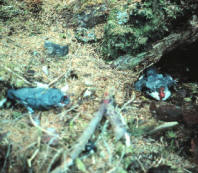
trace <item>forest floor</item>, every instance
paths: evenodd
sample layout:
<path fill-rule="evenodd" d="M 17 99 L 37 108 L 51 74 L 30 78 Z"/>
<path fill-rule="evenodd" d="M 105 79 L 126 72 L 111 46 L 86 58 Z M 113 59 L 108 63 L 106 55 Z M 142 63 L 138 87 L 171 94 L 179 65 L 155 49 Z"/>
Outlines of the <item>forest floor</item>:
<path fill-rule="evenodd" d="M 30 16 L 26 22 L 16 18 L 10 21 L 0 23 L 0 33 L 1 37 L 0 46 L 0 62 L 2 66 L 12 70 L 6 73 L 7 79 L 3 79 L 13 84 L 22 82 L 24 86 L 31 86 L 19 77 L 25 78 L 32 83 L 36 81 L 47 84 L 49 84 L 63 74 L 67 74 L 55 83 L 52 87 L 61 88 L 68 84 L 69 88 L 67 92 L 71 99 L 71 104 L 60 111 L 53 110 L 41 112 L 35 112 L 41 116 L 41 126 L 43 129 L 54 128 L 61 138 L 58 145 L 54 146 L 50 146 L 44 143 L 40 143 L 40 140 L 44 134 L 36 127 L 31 125 L 27 112 L 23 107 L 18 107 L 11 106 L 0 110 L 0 133 L 6 135 L 1 142 L 1 151 L 6 146 L 11 146 L 10 153 L 8 153 L 8 147 L 3 151 L 0 152 L 0 164 L 3 166 L 2 156 L 6 153 L 10 156 L 4 159 L 9 159 L 7 171 L 14 173 L 24 172 L 32 170 L 37 173 L 46 172 L 59 149 L 69 150 L 75 143 L 93 117 L 99 108 L 105 92 L 112 88 L 116 91 L 115 96 L 116 104 L 120 107 L 129 100 L 131 96 L 136 95 L 134 103 L 132 102 L 122 114 L 128 127 L 128 131 L 131 136 L 131 146 L 127 147 L 123 141 L 116 141 L 108 121 L 104 119 L 101 123 L 92 137 L 92 141 L 96 141 L 97 152 L 88 155 L 84 154 L 80 155 L 81 163 L 77 162 L 71 168 L 71 172 L 121 173 L 122 172 L 146 172 L 150 167 L 154 167 L 165 164 L 171 166 L 177 172 L 190 172 L 190 168 L 196 167 L 191 160 L 191 156 L 182 155 L 180 151 L 175 150 L 176 137 L 169 135 L 172 131 L 176 136 L 177 134 L 174 129 L 154 137 L 144 137 L 143 126 L 151 124 L 160 123 L 153 118 L 149 110 L 150 99 L 144 97 L 141 93 L 135 92 L 133 88 L 125 88 L 132 85 L 138 79 L 139 73 L 131 70 L 120 71 L 111 68 L 109 64 L 104 61 L 97 50 L 97 45 L 79 43 L 75 37 L 73 28 L 69 28 L 63 27 L 62 22 L 48 23 L 48 17 L 43 15 L 49 12 L 49 16 L 53 16 L 51 11 L 59 1 L 55 2 L 51 1 L 51 4 L 46 1 L 42 8 L 46 10 L 44 14 L 40 17 L 42 20 Z M 63 57 L 51 57 L 46 54 L 44 47 L 45 38 L 60 45 L 69 45 L 69 54 Z M 83 93 L 88 89 L 93 95 L 83 100 Z M 31 162 L 31 167 L 27 167 L 27 160 L 32 157 L 36 150 L 38 152 Z M 76 109 L 69 111 L 73 106 Z M 48 74 L 43 70 L 47 68 Z M 129 95 L 128 99 L 125 95 Z"/>

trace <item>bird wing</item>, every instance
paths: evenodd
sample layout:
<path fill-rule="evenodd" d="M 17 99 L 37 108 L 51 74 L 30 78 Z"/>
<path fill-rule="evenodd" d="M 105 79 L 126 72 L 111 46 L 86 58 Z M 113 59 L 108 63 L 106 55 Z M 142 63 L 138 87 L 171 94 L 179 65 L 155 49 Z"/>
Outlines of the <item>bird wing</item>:
<path fill-rule="evenodd" d="M 29 97 L 26 98 L 26 102 L 27 101 L 29 106 L 33 108 L 43 110 L 41 109 L 46 109 L 46 110 L 51 108 L 51 107 L 55 106 L 56 102 L 58 102 L 60 100 L 59 97 L 60 93 L 56 91 L 57 89 L 52 88 L 48 89 L 44 88 L 35 88 L 29 92 Z M 57 96 L 56 97 L 56 98 L 53 97 Z"/>
<path fill-rule="evenodd" d="M 155 74 L 157 75 L 148 76 L 147 80 L 146 81 L 146 87 L 151 90 L 154 91 L 162 85 L 162 81 L 163 75 L 159 74 Z"/>
<path fill-rule="evenodd" d="M 44 108 L 45 109 L 49 109 L 49 108 L 58 106 L 58 103 L 62 102 L 61 101 L 62 96 L 63 98 L 63 94 L 60 90 L 53 88 L 51 88 L 46 91 L 48 92 L 43 93 L 42 97 L 38 100 L 40 104 L 40 106 Z"/>

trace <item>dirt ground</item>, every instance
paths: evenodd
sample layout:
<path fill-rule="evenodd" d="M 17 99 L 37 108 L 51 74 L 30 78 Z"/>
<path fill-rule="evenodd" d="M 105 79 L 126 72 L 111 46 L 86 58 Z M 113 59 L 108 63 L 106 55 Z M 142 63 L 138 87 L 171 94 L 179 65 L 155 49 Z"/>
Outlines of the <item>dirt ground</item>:
<path fill-rule="evenodd" d="M 9 106 L 0 110 L 0 133 L 5 135 L 0 142 L 1 146 L 0 161 L 2 168 L 7 158 L 7 165 L 6 171 L 11 173 L 28 172 L 35 172 L 37 173 L 46 172 L 52 167 L 56 167 L 58 163 L 51 165 L 55 156 L 62 148 L 66 151 L 70 149 L 75 143 L 93 117 L 95 113 L 98 109 L 105 92 L 111 88 L 115 88 L 115 99 L 118 107 L 122 107 L 133 95 L 137 95 L 135 101 L 128 105 L 122 114 L 127 124 L 129 132 L 131 136 L 131 147 L 126 147 L 124 141 L 116 141 L 111 127 L 108 121 L 104 118 L 91 139 L 96 142 L 97 151 L 91 155 L 84 154 L 80 155 L 80 162 L 76 162 L 71 168 L 70 172 L 122 173 L 127 172 L 145 172 L 151 167 L 166 164 L 172 167 L 177 172 L 191 172 L 190 169 L 196 166 L 192 161 L 192 157 L 179 154 L 181 151 L 174 151 L 174 138 L 167 139 L 162 135 L 156 138 L 148 137 L 144 137 L 143 126 L 158 123 L 152 116 L 149 110 L 149 106 L 150 100 L 137 92 L 132 88 L 127 89 L 127 85 L 131 86 L 138 77 L 139 73 L 131 70 L 121 71 L 112 68 L 103 60 L 101 55 L 97 50 L 97 45 L 79 43 L 75 37 L 73 28 L 64 28 L 61 22 L 50 23 L 49 18 L 53 16 L 51 10 L 57 4 L 53 1 L 45 1 L 42 8 L 46 10 L 40 17 L 42 20 L 30 16 L 26 22 L 18 19 L 5 23 L 1 23 L 0 35 L 2 36 L 0 43 L 0 58 L 1 68 L 11 69 L 6 72 L 7 79 L 2 79 L 11 83 L 11 85 L 15 83 L 20 87 L 31 86 L 24 81 L 25 78 L 32 84 L 36 81 L 43 83 L 48 84 L 64 74 L 52 87 L 61 88 L 67 85 L 69 88 L 67 92 L 71 99 L 71 104 L 61 110 L 39 111 L 35 113 L 41 116 L 41 126 L 43 129 L 54 128 L 61 138 L 56 146 L 51 146 L 41 142 L 44 134 L 41 130 L 31 124 L 26 110 L 20 106 Z M 60 45 L 69 45 L 69 52 L 67 56 L 61 57 L 51 57 L 46 54 L 44 47 L 45 38 Z M 87 90 L 91 91 L 92 95 L 87 98 L 83 98 L 83 93 Z M 48 74 L 45 74 L 44 67 L 48 69 Z M 28 164 L 28 159 L 32 162 Z"/>

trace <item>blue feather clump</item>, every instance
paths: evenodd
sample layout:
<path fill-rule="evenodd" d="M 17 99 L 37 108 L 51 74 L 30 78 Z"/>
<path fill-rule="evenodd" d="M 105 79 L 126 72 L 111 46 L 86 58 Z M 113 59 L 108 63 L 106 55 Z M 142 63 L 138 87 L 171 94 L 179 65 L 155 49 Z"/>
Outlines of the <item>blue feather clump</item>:
<path fill-rule="evenodd" d="M 45 50 L 46 49 L 48 54 L 50 55 L 59 56 L 59 57 L 67 55 L 69 51 L 69 47 L 67 45 L 63 46 L 59 45 L 60 44 L 56 44 L 54 43 L 49 41 L 45 41 L 44 46 Z"/>

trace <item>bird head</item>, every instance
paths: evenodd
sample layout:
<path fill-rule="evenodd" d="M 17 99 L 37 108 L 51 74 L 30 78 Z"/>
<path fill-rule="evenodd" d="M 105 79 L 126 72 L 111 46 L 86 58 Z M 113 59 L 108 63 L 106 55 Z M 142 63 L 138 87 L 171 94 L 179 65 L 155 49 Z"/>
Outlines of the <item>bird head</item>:
<path fill-rule="evenodd" d="M 171 96 L 171 92 L 169 91 L 167 87 L 162 87 L 158 88 L 156 91 L 156 89 L 152 91 L 147 91 L 146 93 L 155 99 L 160 101 L 161 100 L 165 101 L 166 100 Z"/>
<path fill-rule="evenodd" d="M 66 95 L 62 96 L 62 97 L 59 104 L 58 105 L 59 107 L 63 107 L 68 104 L 69 104 L 70 100 L 68 96 Z"/>

